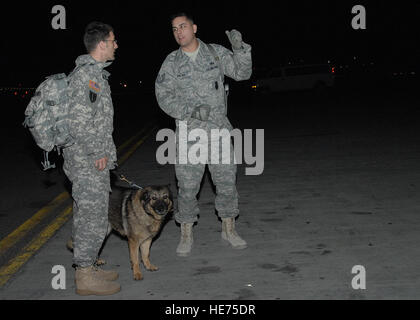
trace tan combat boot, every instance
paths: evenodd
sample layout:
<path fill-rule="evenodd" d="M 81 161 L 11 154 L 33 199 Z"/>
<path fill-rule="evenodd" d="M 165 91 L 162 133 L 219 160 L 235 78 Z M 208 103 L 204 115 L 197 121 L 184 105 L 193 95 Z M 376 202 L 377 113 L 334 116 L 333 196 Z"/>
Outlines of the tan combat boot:
<path fill-rule="evenodd" d="M 176 252 L 178 256 L 182 256 L 184 257 L 189 255 L 191 251 L 193 243 L 193 235 L 192 233 L 193 223 L 181 223 L 181 237 L 180 241 L 176 250 Z"/>
<path fill-rule="evenodd" d="M 76 293 L 80 295 L 111 295 L 116 293 L 120 291 L 121 289 L 120 285 L 116 282 L 104 280 L 103 278 L 98 277 L 94 267 L 92 266 L 83 268 L 79 267 L 76 270 L 75 278 L 76 286 Z"/>
<path fill-rule="evenodd" d="M 233 218 L 222 218 L 222 231 L 221 235 L 222 239 L 227 241 L 231 244 L 234 249 L 244 249 L 248 246 L 247 245 L 246 241 L 241 238 L 238 234 L 235 229 L 235 219 Z"/>
<path fill-rule="evenodd" d="M 95 275 L 100 278 L 107 281 L 113 281 L 118 279 L 119 275 L 116 271 L 110 270 L 104 270 L 102 269 L 97 266 L 95 266 L 94 269 Z"/>

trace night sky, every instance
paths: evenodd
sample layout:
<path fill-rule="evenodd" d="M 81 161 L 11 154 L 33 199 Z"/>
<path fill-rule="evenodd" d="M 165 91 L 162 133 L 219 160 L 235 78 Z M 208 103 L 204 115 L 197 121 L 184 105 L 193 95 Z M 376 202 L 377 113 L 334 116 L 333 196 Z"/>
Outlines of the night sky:
<path fill-rule="evenodd" d="M 223 30 L 235 28 L 242 33 L 244 41 L 252 45 L 254 67 L 268 67 L 284 64 L 290 61 L 321 62 L 331 61 L 339 63 L 351 60 L 355 56 L 362 60 L 373 61 L 384 68 L 408 65 L 418 65 L 420 32 L 420 4 L 404 1 L 390 3 L 382 1 L 184 1 L 136 1 L 116 1 L 112 2 L 88 1 L 83 5 L 77 1 L 47 1 L 15 2 L 1 7 L 3 33 L 1 42 L 1 85 L 5 86 L 20 83 L 30 86 L 41 82 L 44 77 L 54 73 L 71 71 L 77 56 L 85 53 L 82 39 L 85 27 L 91 20 L 103 21 L 113 26 L 119 46 L 113 65 L 108 68 L 114 79 L 130 79 L 141 80 L 145 83 L 153 83 L 162 62 L 169 53 L 177 48 L 171 32 L 169 17 L 172 12 L 185 11 L 192 13 L 198 26 L 198 37 L 206 42 L 218 43 L 231 48 Z M 55 30 L 50 26 L 54 15 L 50 11 L 56 3 L 66 7 L 66 30 Z M 355 30 L 351 27 L 352 7 L 359 4 L 366 8 L 366 30 Z"/>

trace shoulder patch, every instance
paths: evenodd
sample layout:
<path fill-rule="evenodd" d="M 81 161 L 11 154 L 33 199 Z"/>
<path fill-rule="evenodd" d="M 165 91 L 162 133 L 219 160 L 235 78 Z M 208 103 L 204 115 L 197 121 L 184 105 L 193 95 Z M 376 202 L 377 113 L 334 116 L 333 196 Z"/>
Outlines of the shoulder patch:
<path fill-rule="evenodd" d="M 90 88 L 96 92 L 99 92 L 100 91 L 100 87 L 99 86 L 95 81 L 91 80 L 89 80 L 89 88 Z"/>

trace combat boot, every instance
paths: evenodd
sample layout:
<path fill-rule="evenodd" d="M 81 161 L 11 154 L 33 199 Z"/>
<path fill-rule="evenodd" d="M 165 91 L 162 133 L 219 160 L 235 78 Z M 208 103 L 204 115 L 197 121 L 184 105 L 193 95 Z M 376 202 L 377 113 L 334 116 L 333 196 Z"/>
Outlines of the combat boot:
<path fill-rule="evenodd" d="M 120 285 L 117 282 L 104 280 L 103 278 L 98 277 L 94 267 L 91 266 L 87 267 L 77 267 L 75 277 L 76 289 L 76 293 L 80 295 L 111 295 L 116 293 L 120 291 L 121 289 Z"/>
<path fill-rule="evenodd" d="M 180 241 L 176 250 L 176 252 L 178 256 L 182 256 L 184 257 L 189 255 L 192 249 L 193 241 L 193 235 L 192 233 L 193 223 L 181 223 L 181 237 Z"/>
<path fill-rule="evenodd" d="M 102 278 L 103 280 L 112 281 L 117 280 L 119 276 L 119 275 L 116 271 L 110 270 L 104 270 L 100 268 L 96 265 L 95 267 L 94 265 L 94 270 L 95 274 L 98 278 Z"/>
<path fill-rule="evenodd" d="M 233 218 L 222 218 L 222 231 L 221 235 L 222 239 L 230 243 L 234 249 L 244 249 L 248 246 L 247 245 L 246 241 L 241 238 L 238 234 L 235 229 L 235 219 Z"/>

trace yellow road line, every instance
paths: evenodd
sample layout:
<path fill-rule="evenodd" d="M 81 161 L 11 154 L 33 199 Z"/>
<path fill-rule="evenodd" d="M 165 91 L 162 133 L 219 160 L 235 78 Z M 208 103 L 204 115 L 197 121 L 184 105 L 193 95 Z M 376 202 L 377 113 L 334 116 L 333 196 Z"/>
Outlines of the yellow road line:
<path fill-rule="evenodd" d="M 67 199 L 69 198 L 68 192 L 64 192 L 60 194 L 53 200 L 48 204 L 41 209 L 30 218 L 27 220 L 16 229 L 3 239 L 0 242 L 0 255 L 4 254 L 7 250 L 15 244 L 21 239 L 32 229 L 40 222 L 52 211 L 55 209 Z"/>
<path fill-rule="evenodd" d="M 69 218 L 72 212 L 72 206 L 70 205 L 50 224 L 41 232 L 27 245 L 22 249 L 16 257 L 12 259 L 4 266 L 0 268 L 0 288 L 20 269 L 20 267 L 28 261 L 30 257 L 46 243 L 55 233 Z"/>
<path fill-rule="evenodd" d="M 157 127 L 158 126 L 154 126 L 151 130 L 148 131 L 146 135 L 145 135 L 136 143 L 121 157 L 119 158 L 117 162 L 120 167 L 134 152 L 148 137 Z"/>
<path fill-rule="evenodd" d="M 9 279 L 29 260 L 31 256 L 35 253 L 54 235 L 57 230 L 59 230 L 70 217 L 72 212 L 72 205 L 70 205 L 61 212 L 57 218 L 46 227 L 27 245 L 19 252 L 17 256 L 11 259 L 7 264 L 0 268 L 0 288 L 6 284 Z M 126 161 L 132 154 L 146 139 L 153 131 L 157 127 L 153 127 L 152 129 L 129 149 L 121 158 L 118 162 L 119 166 Z M 48 206 L 56 202 L 60 203 L 65 200 L 60 200 L 64 193 L 55 198 Z M 21 228 L 25 233 L 30 230 L 21 227 L 24 225 L 21 226 L 4 239 L 5 240 L 17 230 Z M 9 245 L 12 242 L 13 236 L 7 241 L 4 242 Z M 23 238 L 23 235 L 19 235 L 19 232 L 16 232 L 15 239 L 18 235 Z M 32 226 L 28 222 L 27 227 Z M 39 217 L 37 223 L 41 222 L 40 221 Z M 40 216 L 44 217 L 46 214 Z M 32 219 L 31 217 L 27 222 Z M 35 225 L 34 223 L 31 228 Z"/>
<path fill-rule="evenodd" d="M 121 145 L 117 148 L 117 152 L 120 152 L 124 149 L 136 139 L 146 131 L 151 128 L 149 127 L 145 127 L 134 135 Z"/>

